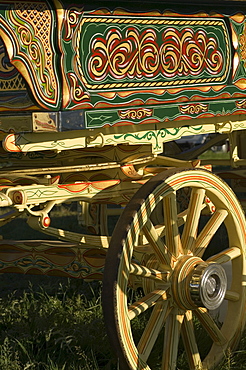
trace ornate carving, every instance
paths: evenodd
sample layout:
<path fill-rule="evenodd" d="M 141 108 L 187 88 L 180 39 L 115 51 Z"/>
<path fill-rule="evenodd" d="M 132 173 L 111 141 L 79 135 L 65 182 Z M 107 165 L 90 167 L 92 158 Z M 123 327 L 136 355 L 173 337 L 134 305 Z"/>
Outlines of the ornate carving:
<path fill-rule="evenodd" d="M 184 106 L 180 106 L 179 108 L 181 113 L 185 114 L 189 114 L 192 115 L 197 114 L 195 115 L 205 112 L 209 111 L 208 110 L 208 105 L 206 104 L 199 103 L 197 104 L 189 104 Z"/>
<path fill-rule="evenodd" d="M 67 108 L 70 106 L 87 103 L 90 99 L 89 94 L 84 90 L 84 86 L 78 77 L 77 68 L 81 68 L 81 62 L 78 49 L 76 52 L 75 50 L 78 46 L 78 42 L 81 36 L 79 24 L 84 23 L 80 21 L 83 14 L 83 9 L 71 6 L 66 9 L 62 14 L 58 15 L 58 20 L 60 20 L 60 28 L 59 32 L 61 33 L 62 37 L 59 41 L 62 52 L 61 59 L 61 70 L 63 77 L 63 107 Z M 67 54 L 71 54 L 72 56 L 71 64 L 69 64 L 73 66 L 72 70 L 67 71 Z M 70 49 L 70 53 L 67 49 L 68 44 Z M 64 47 L 66 42 L 66 51 Z M 81 73 L 80 76 L 81 79 Z"/>
<path fill-rule="evenodd" d="M 163 143 L 168 136 L 173 138 L 174 141 L 181 137 L 183 133 L 188 131 L 191 134 L 201 132 L 202 134 L 203 126 L 199 126 L 197 127 L 189 127 L 189 129 L 185 128 L 174 128 L 166 129 L 168 128 L 163 128 L 159 130 L 151 130 L 144 132 L 131 133 L 121 134 L 115 134 L 113 139 L 117 142 L 119 140 L 122 142 L 138 142 L 144 144 L 148 143 L 152 143 L 153 147 L 155 151 L 161 150 Z"/>
<path fill-rule="evenodd" d="M 231 68 L 231 51 L 229 33 L 224 19 L 199 14 L 195 16 L 169 15 L 142 13 L 100 12 L 87 12 L 72 5 L 61 16 L 59 12 L 61 38 L 60 42 L 63 80 L 63 109 L 76 109 L 80 106 L 86 108 L 98 107 L 103 108 L 119 105 L 119 102 L 126 101 L 130 95 L 136 95 L 138 100 L 140 94 L 144 94 L 143 101 L 148 96 L 158 95 L 163 97 L 170 94 L 180 93 L 180 88 L 191 88 L 206 93 L 208 88 L 213 92 L 215 86 L 218 92 L 218 84 L 226 84 Z M 140 106 L 139 102 L 132 100 L 132 106 Z"/>
<path fill-rule="evenodd" d="M 241 59 L 244 61 L 246 61 L 246 24 L 244 24 L 243 32 L 240 36 L 239 40 L 240 44 L 241 55 Z"/>
<path fill-rule="evenodd" d="M 0 243 L 0 268 L 1 272 L 11 272 L 28 273 L 29 270 L 35 270 L 47 275 L 55 271 L 56 275 L 73 277 L 74 278 L 97 278 L 101 279 L 102 277 L 106 253 L 105 251 L 91 248 L 90 250 L 87 249 L 72 243 L 51 242 L 47 241 L 28 241 L 18 241 L 11 243 Z M 7 257 L 11 254 L 11 258 Z"/>
<path fill-rule="evenodd" d="M 124 119 L 128 118 L 129 119 L 136 119 L 140 120 L 146 117 L 151 117 L 153 114 L 153 109 L 141 108 L 137 109 L 133 109 L 123 110 L 118 111 L 118 114 L 120 118 Z"/>
<path fill-rule="evenodd" d="M 158 44 L 158 39 L 157 34 L 154 29 L 149 28 L 141 32 L 136 27 L 128 27 L 124 34 L 115 28 L 107 29 L 107 35 L 97 36 L 91 41 L 91 56 L 88 62 L 88 67 L 90 78 L 96 81 L 103 81 L 109 75 L 115 79 L 134 78 L 152 78 L 160 74 L 168 78 L 172 78 L 176 76 L 199 76 L 204 70 L 212 75 L 217 75 L 221 72 L 224 65 L 223 57 L 222 53 L 218 50 L 218 44 L 216 38 L 208 35 L 202 30 L 195 31 L 190 28 L 184 28 L 181 32 L 174 28 L 167 28 L 162 31 L 162 42 Z"/>
<path fill-rule="evenodd" d="M 12 63 L 17 66 L 28 82 L 33 93 L 40 105 L 47 107 L 57 107 L 59 100 L 60 90 L 58 86 L 58 82 L 55 63 L 56 56 L 54 52 L 53 41 L 54 36 L 53 32 L 54 20 L 53 15 L 51 10 L 45 2 L 27 1 L 22 1 L 12 4 L 12 8 L 5 13 L 7 23 L 0 26 L 3 27 L 1 34 L 3 38 L 8 38 L 11 33 L 11 42 L 13 45 L 13 55 L 9 55 Z"/>
<path fill-rule="evenodd" d="M 70 7 L 72 8 L 68 8 L 65 13 L 65 21 L 64 23 L 65 27 L 64 40 L 67 41 L 71 40 L 73 36 L 77 26 L 78 26 L 83 9 L 81 9 L 74 7 Z"/>
<path fill-rule="evenodd" d="M 239 109 L 246 109 L 246 99 L 242 99 L 244 100 L 238 101 L 236 103 L 236 107 Z"/>
<path fill-rule="evenodd" d="M 79 83 L 77 75 L 76 75 L 73 73 L 68 73 L 68 79 L 70 83 L 71 95 L 72 100 L 75 104 L 76 103 L 84 101 L 89 101 L 89 94 L 85 92 L 84 92 L 83 88 Z"/>
<path fill-rule="evenodd" d="M 11 64 L 7 54 L 5 46 L 2 41 L 2 39 L 0 39 L 0 91 L 15 91 L 26 90 L 25 83 L 24 79 L 22 77 L 16 68 Z"/>

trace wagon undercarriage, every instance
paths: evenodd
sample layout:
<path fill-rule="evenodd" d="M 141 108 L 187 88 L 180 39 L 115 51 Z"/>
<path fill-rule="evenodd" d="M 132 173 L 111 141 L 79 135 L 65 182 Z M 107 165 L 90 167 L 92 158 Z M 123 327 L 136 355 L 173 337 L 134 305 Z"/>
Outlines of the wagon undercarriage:
<path fill-rule="evenodd" d="M 238 342 L 244 317 L 244 298 L 243 287 L 244 265 L 245 221 L 241 206 L 228 186 L 211 172 L 211 166 L 196 159 L 200 147 L 186 153 L 189 161 L 153 153 L 151 145 L 121 145 L 113 146 L 56 152 L 42 151 L 33 159 L 29 152 L 20 158 L 11 152 L 11 163 L 8 173 L 3 165 L 1 180 L 1 225 L 6 224 L 16 218 L 25 216 L 30 227 L 43 233 L 45 240 L 25 240 L 24 234 L 19 241 L 4 240 L 0 241 L 0 272 L 58 275 L 89 280 L 104 280 L 103 301 L 106 321 L 118 353 L 122 369 L 147 369 L 156 359 L 151 353 L 160 334 L 164 339 L 163 359 L 157 357 L 165 370 L 175 368 L 180 334 L 183 339 L 190 369 L 200 368 L 210 369 L 218 362 L 228 347 L 233 348 Z M 52 226 L 52 213 L 56 206 L 73 202 L 77 202 L 78 216 L 84 227 L 82 233 Z M 132 335 L 131 323 L 142 317 L 146 322 L 146 327 L 137 346 Z M 193 321 L 208 335 L 211 347 L 205 351 L 201 348 Z M 237 168 L 223 172 L 225 177 L 243 178 L 243 168 L 235 161 Z M 129 288 L 139 291 L 138 298 L 129 306 L 127 299 Z M 117 217 L 123 213 L 113 234 L 109 230 L 112 215 Z M 236 313 L 237 322 L 231 323 L 231 315 Z M 212 138 L 211 146 L 220 138 Z M 165 321 L 165 337 L 161 331 Z M 167 151 L 173 150 L 173 146 L 168 144 Z M 22 160 L 22 169 L 17 168 Z M 229 136 L 224 134 L 223 139 Z"/>

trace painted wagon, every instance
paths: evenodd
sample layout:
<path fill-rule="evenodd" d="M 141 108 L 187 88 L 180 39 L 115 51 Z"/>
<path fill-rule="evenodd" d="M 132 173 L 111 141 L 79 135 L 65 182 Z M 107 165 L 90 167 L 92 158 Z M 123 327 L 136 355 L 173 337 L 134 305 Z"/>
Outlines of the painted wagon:
<path fill-rule="evenodd" d="M 189 370 L 214 368 L 238 343 L 245 322 L 246 227 L 243 209 L 246 177 L 246 1 L 240 1 L 157 1 L 73 1 L 59 0 L 25 1 L 2 0 L 0 4 L 0 185 L 1 227 L 25 214 L 28 226 L 42 233 L 40 240 L 26 240 L 25 232 L 16 240 L 0 239 L 0 272 L 58 275 L 91 280 L 103 280 L 103 306 L 108 333 L 119 359 L 120 368 L 126 370 L 176 370 L 180 347 L 184 350 Z M 84 231 L 59 228 L 52 223 L 52 215 L 55 208 L 71 202 L 77 203 L 78 215 Z M 223 142 L 229 143 L 229 159 L 217 160 L 200 159 L 201 153 Z M 179 139 L 191 135 L 203 135 L 204 143 L 183 151 Z M 146 323 L 141 334 L 136 335 L 134 328 L 142 320 Z M 156 351 L 158 340 L 163 342 L 161 354 Z M 212 164 L 220 172 L 219 176 L 212 172 Z M 117 217 L 118 221 L 115 227 L 112 223 Z"/>

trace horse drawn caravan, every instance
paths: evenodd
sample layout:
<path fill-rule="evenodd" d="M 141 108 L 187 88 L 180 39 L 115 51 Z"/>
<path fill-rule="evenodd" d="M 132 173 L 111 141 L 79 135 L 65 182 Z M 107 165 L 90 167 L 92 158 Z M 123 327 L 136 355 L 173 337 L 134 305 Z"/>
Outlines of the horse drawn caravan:
<path fill-rule="evenodd" d="M 0 124 L 1 136 L 0 165 L 0 198 L 2 226 L 25 214 L 28 226 L 45 234 L 43 240 L 26 240 L 23 234 L 19 240 L 0 240 L 0 272 L 57 275 L 93 280 L 103 280 L 103 306 L 108 334 L 117 353 L 121 369 L 140 370 L 176 370 L 180 346 L 184 350 L 187 369 L 213 369 L 238 342 L 244 326 L 246 225 L 243 209 L 246 156 L 244 144 L 246 123 L 246 7 L 245 1 L 189 1 L 185 4 L 179 1 L 127 2 L 100 1 L 83 3 L 77 0 L 72 3 L 63 0 L 23 1 L 3 0 L 0 5 L 1 66 L 0 71 Z M 79 216 L 88 232 L 71 231 L 55 227 L 52 223 L 52 211 L 57 205 L 77 201 L 80 211 Z M 230 157 L 222 162 L 199 160 L 200 154 L 224 140 L 230 141 Z M 207 134 L 210 140 L 192 150 L 183 152 L 175 141 L 185 136 Z M 146 324 L 139 338 L 133 333 L 137 320 L 145 320 Z M 121 214 L 112 234 L 109 230 L 111 215 Z M 212 172 L 212 164 L 226 166 L 219 177 Z M 128 299 L 128 290 L 137 290 L 135 301 Z M 163 341 L 161 354 L 156 352 L 156 342 Z M 206 337 L 207 347 L 203 348 L 201 337 Z M 216 239 L 222 233 L 225 239 Z M 240 201 L 233 191 L 239 192 Z"/>

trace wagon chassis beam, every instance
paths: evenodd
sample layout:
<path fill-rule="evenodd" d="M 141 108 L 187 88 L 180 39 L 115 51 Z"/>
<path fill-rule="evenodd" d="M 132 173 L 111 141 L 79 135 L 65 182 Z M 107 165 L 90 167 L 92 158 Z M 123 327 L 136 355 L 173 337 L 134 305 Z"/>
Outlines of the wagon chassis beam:
<path fill-rule="evenodd" d="M 22 170 L 8 168 L 8 171 L 0 171 L 0 176 L 21 175 L 44 175 L 62 173 L 79 172 L 83 172 L 101 170 L 106 170 L 110 169 L 119 168 L 126 165 L 141 165 L 153 162 L 155 160 L 155 156 L 152 155 L 141 158 L 134 159 L 130 161 L 125 161 L 122 163 L 117 162 L 97 163 L 69 166 L 46 167 L 44 168 L 30 168 Z"/>

